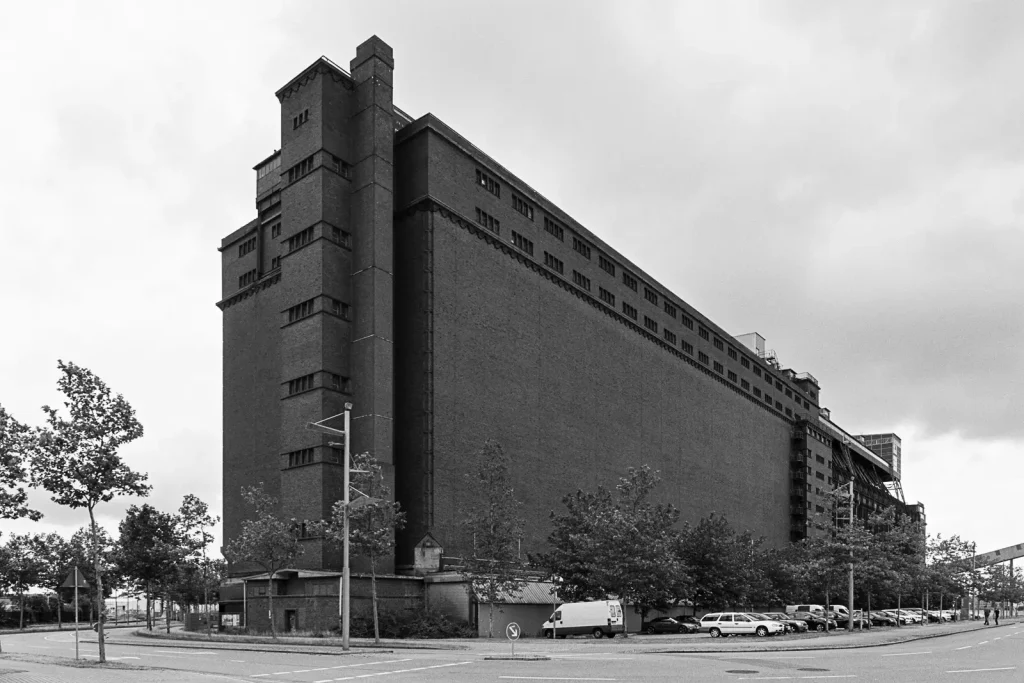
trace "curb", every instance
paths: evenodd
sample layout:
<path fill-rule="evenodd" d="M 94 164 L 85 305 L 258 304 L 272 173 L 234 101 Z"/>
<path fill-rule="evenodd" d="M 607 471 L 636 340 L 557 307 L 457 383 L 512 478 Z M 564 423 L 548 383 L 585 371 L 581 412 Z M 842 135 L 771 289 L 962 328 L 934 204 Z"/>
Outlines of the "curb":
<path fill-rule="evenodd" d="M 551 657 L 544 655 L 521 655 L 517 656 L 513 655 L 489 655 L 482 658 L 484 660 L 496 661 L 501 660 L 524 661 L 550 661 Z"/>
<path fill-rule="evenodd" d="M 795 646 L 787 647 L 753 647 L 740 650 L 726 649 L 710 649 L 698 646 L 702 649 L 659 649 L 629 650 L 629 654 L 643 654 L 647 653 L 662 654 L 713 654 L 753 652 L 789 652 L 829 650 L 863 649 L 888 646 L 973 632 L 1006 626 L 1012 622 L 1007 622 L 997 627 L 993 625 L 987 627 L 979 625 L 980 627 L 942 633 L 929 633 L 911 636 L 887 642 L 868 643 L 837 644 L 830 646 L 800 647 Z"/>

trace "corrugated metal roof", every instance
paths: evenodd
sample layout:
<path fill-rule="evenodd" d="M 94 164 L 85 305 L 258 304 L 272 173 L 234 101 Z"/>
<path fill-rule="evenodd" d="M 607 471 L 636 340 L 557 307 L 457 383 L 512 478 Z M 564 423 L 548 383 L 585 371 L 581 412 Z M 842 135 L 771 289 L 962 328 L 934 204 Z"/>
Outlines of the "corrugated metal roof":
<path fill-rule="evenodd" d="M 557 598 L 553 596 L 552 591 L 554 584 L 547 582 L 529 582 L 520 592 L 512 593 L 502 590 L 498 602 L 502 604 L 546 604 L 550 605 L 558 602 Z"/>

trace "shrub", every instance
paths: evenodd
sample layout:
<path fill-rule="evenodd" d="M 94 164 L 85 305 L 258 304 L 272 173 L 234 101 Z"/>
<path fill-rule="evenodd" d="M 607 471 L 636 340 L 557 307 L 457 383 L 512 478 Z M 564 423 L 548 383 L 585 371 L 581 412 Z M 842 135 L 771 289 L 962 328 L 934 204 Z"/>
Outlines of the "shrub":
<path fill-rule="evenodd" d="M 432 639 L 437 638 L 467 638 L 476 637 L 476 630 L 467 622 L 436 611 L 415 609 L 395 610 L 381 609 L 379 613 L 379 621 L 380 637 L 386 638 Z M 372 612 L 368 610 L 353 615 L 350 624 L 350 634 L 354 637 L 372 638 L 374 634 Z"/>

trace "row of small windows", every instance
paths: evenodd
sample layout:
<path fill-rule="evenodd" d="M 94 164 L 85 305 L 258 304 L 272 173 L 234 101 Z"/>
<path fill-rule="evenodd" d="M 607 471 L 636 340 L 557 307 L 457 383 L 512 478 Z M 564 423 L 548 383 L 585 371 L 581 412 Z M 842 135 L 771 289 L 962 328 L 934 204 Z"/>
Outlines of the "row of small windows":
<path fill-rule="evenodd" d="M 314 449 L 310 448 L 306 448 L 288 453 L 288 466 L 293 467 L 302 465 L 311 464 L 314 462 Z"/>
<path fill-rule="evenodd" d="M 476 169 L 476 183 L 500 198 L 500 183 L 484 171 Z M 500 235 L 500 221 L 476 207 L 476 218 L 478 223 Z M 512 202 L 514 210 L 534 221 L 534 208 L 524 199 L 513 192 Z M 550 217 L 544 216 L 544 230 L 559 240 L 564 242 L 565 228 Z M 532 256 L 533 242 L 513 230 L 512 244 Z M 590 260 L 592 256 L 592 247 L 579 237 L 573 236 L 573 250 Z M 544 251 L 545 265 L 559 274 L 564 274 L 564 263 L 549 252 Z M 579 272 L 573 270 L 573 283 L 591 292 L 591 280 Z M 599 268 L 615 276 L 615 263 L 599 252 Z M 638 291 L 638 279 L 624 269 L 622 273 L 622 282 L 633 291 Z M 615 306 L 615 295 L 604 288 L 599 288 L 600 299 L 610 305 Z M 659 294 L 645 285 L 644 294 L 646 300 L 655 305 L 659 305 Z M 666 299 L 663 303 L 664 311 L 674 319 L 679 315 L 678 308 Z M 637 309 L 623 301 L 623 312 L 632 319 L 638 319 Z M 681 317 L 681 323 L 691 331 L 694 327 L 693 319 L 684 313 Z M 645 325 L 656 332 L 659 323 L 644 315 Z M 725 351 L 725 343 L 716 336 L 712 342 L 717 350 Z M 701 339 L 711 340 L 710 332 L 700 325 L 699 332 Z M 728 357 L 735 360 L 740 356 L 733 346 L 728 347 Z M 675 334 L 666 330 L 666 338 L 675 344 Z M 684 350 L 692 355 L 693 346 L 684 341 Z M 748 369 L 752 366 L 745 356 L 741 361 L 743 367 Z M 730 371 L 730 380 L 736 381 L 735 373 Z M 754 367 L 755 374 L 760 376 L 760 368 Z M 750 382 L 742 380 L 748 387 Z"/>
<path fill-rule="evenodd" d="M 311 226 L 290 237 L 287 242 L 289 252 L 293 251 L 313 241 L 314 235 L 314 228 Z"/>
<path fill-rule="evenodd" d="M 675 345 L 677 342 L 677 335 L 671 331 L 666 328 L 663 332 L 665 338 L 670 344 Z"/>
<path fill-rule="evenodd" d="M 253 269 L 245 273 L 239 277 L 238 287 L 241 288 L 256 282 L 257 278 L 257 270 Z"/>
<path fill-rule="evenodd" d="M 257 172 L 259 180 L 276 170 L 280 168 L 281 162 L 281 158 L 279 154 L 278 156 L 259 168 Z"/>
<path fill-rule="evenodd" d="M 288 170 L 288 183 L 292 182 L 304 176 L 313 170 L 314 157 L 311 155 Z"/>
<path fill-rule="evenodd" d="M 703 352 L 698 352 L 698 357 L 700 362 L 706 365 L 708 365 L 710 360 L 708 356 L 708 355 Z"/>
<path fill-rule="evenodd" d="M 239 257 L 243 256 L 251 252 L 256 249 L 257 239 L 255 235 L 249 239 L 243 242 L 239 246 Z"/>
<path fill-rule="evenodd" d="M 288 324 L 315 314 L 315 298 L 290 307 L 287 312 Z M 349 304 L 328 297 L 324 297 L 330 306 L 330 312 L 337 316 L 346 320 L 350 320 L 350 308 Z"/>
<path fill-rule="evenodd" d="M 554 220 L 546 216 L 544 217 L 544 227 L 545 231 L 552 235 L 557 239 L 564 242 L 564 228 Z"/>
<path fill-rule="evenodd" d="M 287 316 L 289 324 L 291 323 L 311 315 L 315 312 L 314 306 L 315 302 L 315 298 L 310 300 L 303 302 L 288 309 Z"/>
<path fill-rule="evenodd" d="M 276 238 L 280 236 L 281 230 L 281 222 L 276 222 L 271 226 L 270 230 L 271 234 L 271 238 Z"/>
<path fill-rule="evenodd" d="M 478 224 L 490 230 L 496 234 L 500 234 L 500 221 L 492 216 L 483 211 L 479 208 L 476 208 L 476 220 Z"/>
<path fill-rule="evenodd" d="M 501 186 L 493 177 L 485 173 L 478 168 L 476 171 L 477 184 L 485 189 L 497 197 L 500 197 Z"/>
<path fill-rule="evenodd" d="M 309 120 L 309 108 L 305 109 L 297 115 L 293 117 L 293 130 L 297 128 L 305 123 Z"/>
<path fill-rule="evenodd" d="M 582 240 L 574 236 L 573 239 L 573 249 L 589 260 L 591 257 L 591 247 Z"/>
<path fill-rule="evenodd" d="M 315 388 L 315 379 L 316 373 L 313 373 L 291 380 L 287 382 L 289 396 L 311 390 Z M 327 381 L 325 386 L 331 389 L 345 393 L 350 393 L 350 379 L 334 373 L 325 373 Z"/>
<path fill-rule="evenodd" d="M 545 265 L 560 274 L 564 274 L 564 265 L 562 261 L 558 259 L 548 252 L 544 252 Z"/>
<path fill-rule="evenodd" d="M 534 207 L 517 195 L 513 194 L 512 199 L 512 204 L 514 209 L 532 221 L 534 220 Z"/>
<path fill-rule="evenodd" d="M 517 247 L 531 256 L 534 254 L 534 245 L 532 241 L 513 230 L 512 233 L 512 243 Z"/>
<path fill-rule="evenodd" d="M 278 269 L 280 266 L 281 256 L 274 256 L 271 260 L 271 266 L 270 270 L 272 271 Z"/>
<path fill-rule="evenodd" d="M 314 384 L 315 372 L 289 381 L 288 384 L 288 396 L 306 391 L 314 388 Z"/>

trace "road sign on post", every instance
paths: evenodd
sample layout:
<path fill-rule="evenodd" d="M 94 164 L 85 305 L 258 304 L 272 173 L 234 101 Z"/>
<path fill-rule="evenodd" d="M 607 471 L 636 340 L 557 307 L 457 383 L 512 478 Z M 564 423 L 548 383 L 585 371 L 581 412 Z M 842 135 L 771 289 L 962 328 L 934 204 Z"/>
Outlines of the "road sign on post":
<path fill-rule="evenodd" d="M 88 588 L 89 586 L 76 565 L 70 573 L 65 581 L 62 585 L 62 588 L 74 588 L 75 626 L 75 642 L 76 660 L 79 659 L 79 613 L 78 588 Z"/>
<path fill-rule="evenodd" d="M 515 622 L 510 622 L 506 628 L 506 637 L 510 640 L 512 657 L 514 657 L 514 643 L 519 638 L 521 633 L 520 626 Z"/>

